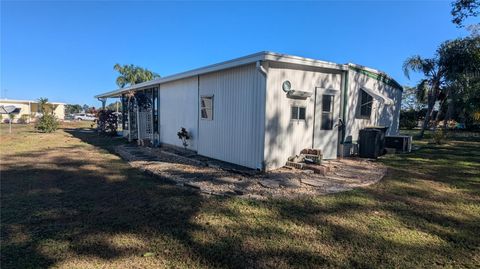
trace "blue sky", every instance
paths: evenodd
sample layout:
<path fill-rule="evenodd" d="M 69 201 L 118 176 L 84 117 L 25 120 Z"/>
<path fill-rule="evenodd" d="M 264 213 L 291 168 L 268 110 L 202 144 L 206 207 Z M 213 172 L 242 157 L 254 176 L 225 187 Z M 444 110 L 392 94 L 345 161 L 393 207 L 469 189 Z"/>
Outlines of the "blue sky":
<path fill-rule="evenodd" d="M 442 41 L 467 35 L 465 30 L 456 28 L 451 22 L 450 9 L 451 1 L 404 1 L 292 2 L 166 2 L 92 1 L 76 2 L 54 1 L 47 2 L 1 1 L 1 59 L 0 86 L 2 97 L 13 99 L 34 99 L 45 97 L 52 101 L 96 105 L 100 104 L 92 97 L 96 94 L 118 88 L 115 84 L 116 72 L 112 69 L 115 63 L 140 65 L 154 71 L 163 76 L 265 50 L 342 63 L 353 62 L 385 71 L 404 85 L 414 85 L 418 76 L 409 81 L 404 76 L 400 66 L 406 57 L 416 54 L 431 56 Z"/>

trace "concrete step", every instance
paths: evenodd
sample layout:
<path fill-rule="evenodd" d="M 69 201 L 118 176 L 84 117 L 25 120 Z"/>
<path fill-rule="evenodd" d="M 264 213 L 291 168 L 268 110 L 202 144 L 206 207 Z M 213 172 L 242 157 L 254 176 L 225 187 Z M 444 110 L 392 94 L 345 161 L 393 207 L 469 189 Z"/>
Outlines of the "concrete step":
<path fill-rule="evenodd" d="M 330 168 L 328 166 L 322 165 L 313 165 L 307 164 L 306 166 L 305 164 L 305 169 L 313 170 L 315 172 L 313 173 L 324 175 L 322 176 L 328 175 L 326 174 L 330 172 Z"/>

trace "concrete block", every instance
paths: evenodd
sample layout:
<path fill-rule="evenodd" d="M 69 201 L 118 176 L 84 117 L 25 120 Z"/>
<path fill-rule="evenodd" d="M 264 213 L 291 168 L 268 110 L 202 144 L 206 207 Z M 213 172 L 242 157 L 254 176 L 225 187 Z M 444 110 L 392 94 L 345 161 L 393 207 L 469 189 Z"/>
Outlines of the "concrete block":
<path fill-rule="evenodd" d="M 324 176 L 327 175 L 328 172 L 330 172 L 330 168 L 328 166 L 320 165 L 307 165 L 306 164 L 305 169 L 308 169 L 314 171 L 314 173 L 324 175 Z"/>

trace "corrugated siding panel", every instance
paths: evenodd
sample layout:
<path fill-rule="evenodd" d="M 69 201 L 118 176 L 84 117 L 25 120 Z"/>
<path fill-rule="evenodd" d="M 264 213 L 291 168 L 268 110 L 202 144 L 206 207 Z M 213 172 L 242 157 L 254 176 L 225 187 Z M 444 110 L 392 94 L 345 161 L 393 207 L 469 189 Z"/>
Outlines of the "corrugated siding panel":
<path fill-rule="evenodd" d="M 192 137 L 189 142 L 189 149 L 197 150 L 198 140 L 198 132 L 197 128 L 198 124 L 198 77 L 191 77 L 163 84 L 160 87 L 159 99 L 160 101 L 159 110 L 160 142 L 183 147 L 180 139 L 178 138 L 177 133 L 181 127 L 185 127 Z"/>
<path fill-rule="evenodd" d="M 263 139 L 265 92 L 265 79 L 256 68 L 253 64 L 200 76 L 200 96 L 214 96 L 214 108 L 213 121 L 199 119 L 199 130 L 198 153 L 202 155 L 252 168 L 262 168 L 263 156 Z"/>
<path fill-rule="evenodd" d="M 347 113 L 346 134 L 347 140 L 356 141 L 358 140 L 359 129 L 360 130 L 367 126 L 378 125 L 387 126 L 391 127 L 387 130 L 387 134 L 392 135 L 398 134 L 399 115 L 400 111 L 402 92 L 399 90 L 360 73 L 349 70 L 349 77 L 348 102 Z M 365 87 L 377 91 L 383 95 L 387 96 L 395 102 L 395 106 L 385 106 L 374 99 L 372 110 L 372 115 L 370 119 L 363 119 L 357 118 L 359 97 L 361 87 Z"/>
<path fill-rule="evenodd" d="M 341 90 L 341 74 L 333 74 L 326 70 L 315 68 L 295 66 L 275 63 L 268 69 L 266 102 L 265 143 L 265 159 L 267 170 L 283 167 L 289 156 L 299 154 L 302 149 L 312 147 L 313 141 L 314 115 L 315 102 L 314 95 L 306 100 L 298 100 L 287 98 L 285 93 L 282 89 L 282 84 L 285 80 L 289 80 L 294 90 L 308 91 L 314 93 L 316 87 Z M 291 121 L 291 105 L 301 105 L 306 106 L 306 121 Z"/>

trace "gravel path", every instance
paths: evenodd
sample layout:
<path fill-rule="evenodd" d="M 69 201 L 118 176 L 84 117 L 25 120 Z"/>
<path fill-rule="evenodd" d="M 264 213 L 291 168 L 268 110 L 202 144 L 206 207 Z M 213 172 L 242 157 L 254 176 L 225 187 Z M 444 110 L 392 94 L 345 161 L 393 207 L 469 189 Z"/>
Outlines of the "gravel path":
<path fill-rule="evenodd" d="M 263 173 L 218 161 L 201 156 L 191 154 L 184 156 L 169 148 L 151 148 L 139 147 L 129 144 L 116 147 L 116 152 L 132 166 L 153 175 L 172 181 L 180 186 L 193 188 L 205 194 L 224 196 L 234 195 L 248 198 L 263 199 L 271 197 L 281 197 L 292 198 L 302 196 L 321 195 L 350 190 L 354 188 L 366 186 L 378 182 L 386 173 L 386 167 L 377 162 L 358 158 L 352 158 L 322 162 L 322 164 L 329 167 L 330 171 L 325 176 L 318 174 L 311 173 L 311 171 L 282 168 Z"/>

